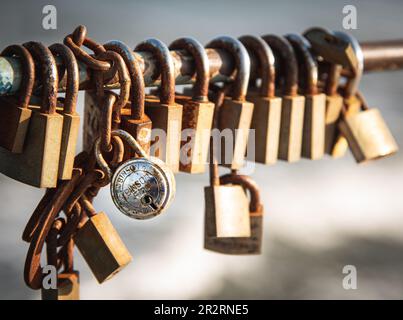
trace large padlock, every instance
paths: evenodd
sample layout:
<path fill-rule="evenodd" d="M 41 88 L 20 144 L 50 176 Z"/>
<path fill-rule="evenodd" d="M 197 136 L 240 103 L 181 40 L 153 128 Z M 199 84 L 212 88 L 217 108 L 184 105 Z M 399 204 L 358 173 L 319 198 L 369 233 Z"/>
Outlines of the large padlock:
<path fill-rule="evenodd" d="M 43 84 L 42 95 L 42 105 L 38 108 L 33 109 L 22 153 L 16 154 L 4 149 L 0 149 L 0 172 L 10 177 L 19 181 L 36 187 L 45 188 L 51 188 L 56 187 L 58 175 L 60 153 L 63 124 L 63 116 L 57 113 L 56 109 L 58 86 L 58 74 L 56 64 L 54 58 L 48 48 L 39 43 L 33 42 L 28 42 L 23 45 L 28 49 L 35 60 L 39 61 L 42 71 L 42 80 Z"/>
<path fill-rule="evenodd" d="M 118 165 L 113 171 L 103 157 L 101 149 L 101 139 L 96 140 L 95 147 L 95 155 L 99 166 L 106 175 L 106 181 L 110 181 L 110 189 L 113 202 L 120 211 L 131 218 L 140 219 L 148 219 L 158 215 L 168 208 L 175 195 L 175 180 L 172 170 L 161 160 L 157 158 L 148 156 L 134 138 L 124 130 L 113 130 L 112 135 L 120 138 L 139 156 L 138 158 L 130 159 Z"/>
<path fill-rule="evenodd" d="M 62 103 L 63 109 L 58 111 L 63 117 L 63 125 L 58 173 L 58 178 L 64 180 L 72 179 L 71 178 L 73 168 L 79 129 L 80 125 L 80 117 L 76 110 L 77 99 L 79 86 L 79 74 L 77 61 L 71 50 L 65 45 L 56 43 L 49 47 L 49 48 L 53 55 L 60 57 L 64 63 L 66 75 L 66 93 Z"/>
<path fill-rule="evenodd" d="M 196 40 L 192 38 L 180 38 L 171 43 L 170 50 L 184 50 L 193 56 L 196 67 L 196 81 L 192 91 L 192 95 L 180 95 L 176 94 L 175 101 L 183 106 L 182 131 L 181 143 L 180 164 L 179 168 L 181 172 L 196 173 L 203 173 L 207 164 L 208 148 L 214 112 L 214 104 L 208 100 L 209 71 L 209 60 L 203 46 Z"/>
<path fill-rule="evenodd" d="M 393 154 L 398 151 L 398 146 L 384 120 L 379 110 L 374 108 L 369 108 L 361 94 L 357 93 L 357 97 L 361 102 L 362 111 L 353 115 L 343 114 L 339 124 L 340 131 L 346 139 L 356 161 L 360 163 L 385 157 Z"/>
<path fill-rule="evenodd" d="M 135 49 L 137 51 L 143 51 L 151 53 L 157 60 L 159 64 L 161 77 L 161 84 L 159 92 L 159 98 L 155 96 L 147 96 L 145 100 L 145 110 L 152 122 L 153 126 L 151 148 L 151 154 L 165 162 L 168 167 L 174 172 L 179 172 L 181 133 L 181 129 L 183 109 L 181 105 L 175 102 L 175 71 L 173 59 L 167 46 L 162 42 L 156 39 L 148 39 L 139 44 Z"/>
<path fill-rule="evenodd" d="M 263 232 L 263 205 L 261 204 L 259 190 L 257 184 L 250 178 L 251 177 L 233 174 L 230 174 L 220 177 L 220 182 L 221 186 L 230 185 L 239 185 L 250 192 L 249 216 L 251 233 L 249 237 L 229 237 L 221 238 L 208 236 L 208 234 L 205 235 L 205 248 L 217 252 L 227 254 L 260 254 L 261 252 Z"/>
<path fill-rule="evenodd" d="M 32 111 L 29 107 L 29 105 L 35 78 L 35 68 L 33 59 L 29 51 L 22 46 L 18 45 L 11 45 L 2 51 L 1 55 L 5 57 L 11 57 L 15 56 L 19 57 L 22 63 L 22 72 L 23 74 L 21 84 L 18 93 L 18 97 L 0 97 L 0 147 L 5 148 L 5 149 L 14 153 L 21 153 L 23 149 L 25 139 Z"/>
<path fill-rule="evenodd" d="M 273 35 L 268 35 L 261 37 L 267 42 L 274 52 L 275 56 L 279 58 L 281 70 L 281 77 L 276 77 L 283 81 L 282 90 L 282 111 L 281 118 L 280 137 L 278 158 L 290 162 L 294 162 L 300 160 L 302 148 L 302 143 L 305 101 L 305 97 L 298 94 L 298 67 L 296 57 L 293 49 L 290 43 L 284 37 Z"/>
<path fill-rule="evenodd" d="M 231 89 L 231 95 L 225 97 L 223 102 L 218 111 L 218 128 L 225 139 L 221 139 L 221 146 L 219 163 L 225 166 L 236 170 L 241 168 L 244 164 L 244 160 L 247 146 L 254 105 L 245 99 L 249 81 L 250 67 L 250 59 L 246 49 L 240 41 L 231 37 L 223 36 L 214 39 L 205 46 L 209 48 L 225 50 L 234 57 L 236 74 Z"/>
<path fill-rule="evenodd" d="M 325 135 L 326 95 L 319 92 L 318 85 L 318 66 L 311 52 L 310 44 L 303 36 L 296 34 L 290 34 L 285 37 L 292 45 L 296 54 L 299 65 L 301 69 L 299 70 L 301 94 L 305 95 L 305 103 L 302 148 L 302 156 L 314 160 L 322 158 L 324 154 Z"/>
<path fill-rule="evenodd" d="M 260 38 L 252 36 L 244 36 L 239 39 L 244 45 L 248 51 L 250 56 L 255 56 L 255 61 L 258 61 L 258 69 L 260 72 L 261 84 L 259 89 L 254 85 L 250 85 L 248 91 L 246 99 L 254 104 L 253 117 L 252 115 L 251 129 L 255 131 L 255 155 L 247 155 L 249 160 L 253 160 L 260 163 L 268 164 L 272 164 L 276 163 L 278 155 L 279 138 L 281 119 L 281 98 L 275 95 L 275 61 L 273 53 L 268 44 Z"/>
<path fill-rule="evenodd" d="M 145 86 L 142 72 L 139 64 L 130 48 L 121 41 L 114 40 L 104 44 L 105 49 L 115 51 L 119 53 L 125 61 L 130 77 L 131 82 L 130 97 L 129 103 L 121 109 L 122 114 L 120 128 L 126 131 L 133 136 L 140 145 L 147 155 L 150 151 L 152 123 L 150 119 L 144 112 L 145 94 Z M 125 160 L 134 157 L 134 155 L 129 148 L 125 148 Z"/>

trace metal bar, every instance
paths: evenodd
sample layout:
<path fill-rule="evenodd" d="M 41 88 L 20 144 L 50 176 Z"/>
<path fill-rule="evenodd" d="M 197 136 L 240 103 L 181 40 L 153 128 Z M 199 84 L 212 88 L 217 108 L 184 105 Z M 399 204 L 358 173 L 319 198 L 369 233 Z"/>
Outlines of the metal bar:
<path fill-rule="evenodd" d="M 399 40 L 377 41 L 365 42 L 361 44 L 364 55 L 364 72 L 396 70 L 403 69 L 403 39 Z M 19 61 L 13 58 L 0 57 L 0 95 L 7 95 L 15 93 L 18 89 L 21 81 L 21 69 Z M 232 57 L 224 51 L 212 49 L 206 49 L 209 58 L 211 79 L 212 82 L 229 81 L 229 77 L 232 73 L 234 68 L 234 62 Z M 170 51 L 174 60 L 176 80 L 176 84 L 191 84 L 194 80 L 195 66 L 192 57 L 181 51 Z M 145 81 L 147 87 L 155 86 L 159 85 L 158 72 L 158 66 L 156 62 L 149 53 L 141 52 L 134 52 L 141 66 Z M 90 73 L 84 65 L 80 63 L 80 90 L 91 89 L 90 77 Z M 257 65 L 253 58 L 251 61 L 251 75 L 255 74 Z M 63 91 L 65 87 L 65 78 L 60 80 L 59 91 Z M 110 88 L 118 88 L 118 83 L 112 83 L 107 86 Z M 57 59 L 59 65 L 62 62 Z"/>

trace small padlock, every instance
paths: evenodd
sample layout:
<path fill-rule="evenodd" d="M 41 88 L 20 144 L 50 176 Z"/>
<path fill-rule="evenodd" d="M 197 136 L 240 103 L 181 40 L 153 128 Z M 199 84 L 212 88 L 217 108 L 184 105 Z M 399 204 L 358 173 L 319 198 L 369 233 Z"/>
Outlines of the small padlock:
<path fill-rule="evenodd" d="M 252 115 L 251 129 L 255 130 L 255 155 L 247 155 L 249 159 L 261 163 L 268 164 L 272 164 L 276 163 L 278 155 L 279 139 L 281 119 L 281 98 L 275 95 L 275 60 L 271 49 L 267 43 L 260 38 L 252 36 L 244 36 L 239 39 L 247 49 L 250 56 L 255 56 L 258 63 L 258 69 L 261 73 L 261 83 L 260 88 L 253 86 L 249 87 L 246 99 L 254 104 L 253 117 Z"/>
<path fill-rule="evenodd" d="M 22 153 L 16 154 L 4 149 L 0 149 L 0 172 L 10 177 L 19 181 L 36 187 L 45 188 L 51 188 L 56 187 L 58 175 L 60 153 L 63 123 L 63 116 L 56 112 L 56 106 L 58 87 L 58 74 L 56 64 L 54 58 L 48 48 L 41 44 L 36 42 L 29 42 L 24 44 L 24 47 L 28 49 L 35 60 L 39 61 L 42 69 L 42 78 L 43 83 L 42 96 L 42 104 L 40 108 L 33 109 Z"/>
<path fill-rule="evenodd" d="M 145 97 L 145 109 L 146 113 L 152 121 L 153 129 L 152 133 L 151 154 L 165 162 L 168 167 L 174 172 L 179 172 L 181 133 L 182 115 L 183 110 L 182 105 L 175 102 L 175 71 L 173 59 L 167 46 L 162 42 L 157 39 L 148 39 L 139 44 L 135 49 L 137 51 L 143 51 L 151 53 L 157 60 L 159 64 L 161 77 L 161 84 L 159 98 L 152 96 Z"/>
<path fill-rule="evenodd" d="M 179 170 L 183 172 L 194 173 L 203 173 L 207 164 L 208 148 L 214 112 L 214 104 L 208 100 L 209 71 L 209 60 L 203 46 L 196 40 L 192 38 L 179 38 L 170 45 L 170 50 L 185 50 L 193 56 L 196 67 L 196 81 L 191 95 L 180 95 L 176 94 L 175 101 L 183 106 L 182 131 L 180 162 Z"/>
<path fill-rule="evenodd" d="M 285 37 L 292 45 L 297 57 L 297 60 L 301 69 L 299 69 L 301 94 L 304 94 L 305 98 L 304 123 L 303 126 L 302 153 L 303 157 L 315 160 L 322 158 L 324 154 L 325 140 L 325 127 L 326 105 L 326 98 L 325 94 L 319 92 L 318 87 L 318 66 L 311 52 L 310 44 L 303 36 L 296 34 L 290 34 Z"/>
<path fill-rule="evenodd" d="M 131 79 L 130 100 L 128 104 L 122 108 L 122 120 L 120 128 L 126 131 L 133 136 L 140 145 L 147 155 L 150 151 L 152 123 L 150 119 L 144 112 L 145 90 L 145 86 L 142 72 L 140 66 L 135 57 L 131 49 L 121 41 L 114 40 L 104 44 L 105 49 L 115 51 L 121 55 L 125 62 Z M 129 148 L 125 148 L 125 160 L 134 157 L 133 151 Z"/>
<path fill-rule="evenodd" d="M 107 215 L 103 212 L 97 213 L 89 201 L 82 202 L 84 212 L 88 215 L 88 219 L 74 235 L 74 242 L 87 263 L 98 282 L 102 283 L 111 278 L 115 275 L 131 262 L 132 257 Z"/>
<path fill-rule="evenodd" d="M 64 109 L 58 111 L 63 117 L 63 125 L 58 173 L 58 178 L 62 180 L 67 180 L 71 178 L 73 168 L 79 129 L 80 125 L 80 117 L 76 110 L 77 99 L 79 86 L 79 74 L 77 61 L 71 50 L 65 45 L 56 43 L 49 47 L 49 48 L 53 55 L 61 58 L 64 63 L 66 75 L 66 93 L 62 104 Z"/>
<path fill-rule="evenodd" d="M 302 143 L 305 101 L 305 97 L 298 94 L 298 67 L 296 57 L 293 49 L 290 43 L 284 37 L 273 35 L 267 35 L 262 37 L 269 45 L 281 62 L 282 78 L 276 77 L 283 81 L 282 96 L 282 111 L 281 118 L 280 137 L 278 158 L 290 162 L 295 162 L 300 160 L 302 148 Z"/>
<path fill-rule="evenodd" d="M 221 186 L 230 185 L 239 185 L 250 192 L 249 214 L 251 234 L 250 237 L 233 237 L 221 238 L 205 236 L 205 248 L 217 252 L 227 254 L 260 254 L 261 252 L 263 232 L 263 206 L 260 201 L 260 196 L 258 187 L 254 181 L 250 178 L 251 177 L 233 174 L 230 174 L 220 177 L 220 182 Z"/>
<path fill-rule="evenodd" d="M 29 107 L 30 100 L 35 79 L 35 69 L 34 62 L 31 55 L 27 49 L 19 45 L 11 45 L 2 51 L 1 55 L 5 57 L 11 57 L 15 56 L 19 57 L 22 63 L 22 69 L 23 75 L 22 80 L 18 94 L 18 98 L 12 97 L 0 97 L 0 146 L 13 153 L 21 153 L 23 149 L 25 139 L 32 111 Z"/>
<path fill-rule="evenodd" d="M 248 139 L 253 112 L 254 104 L 245 100 L 249 80 L 250 68 L 250 60 L 246 49 L 240 41 L 234 38 L 226 36 L 222 36 L 214 39 L 206 45 L 206 48 L 218 49 L 225 50 L 233 56 L 235 63 L 236 76 L 231 88 L 232 92 L 230 96 L 226 96 L 218 112 L 218 130 L 222 133 L 227 132 L 231 135 L 232 145 L 226 146 L 228 140 L 224 134 L 225 139 L 221 139 L 221 155 L 219 164 L 236 170 L 241 168 L 244 164 L 244 160 L 248 143 Z"/>
<path fill-rule="evenodd" d="M 385 157 L 393 154 L 398 151 L 398 147 L 379 110 L 374 108 L 369 109 L 363 97 L 360 93 L 357 93 L 357 97 L 361 101 L 362 111 L 353 115 L 343 114 L 339 124 L 340 131 L 346 139 L 356 161 L 360 163 Z"/>
<path fill-rule="evenodd" d="M 111 134 L 122 139 L 126 144 L 135 151 L 139 158 L 131 159 L 120 164 L 113 172 L 103 157 L 101 150 L 101 139 L 96 140 L 95 147 L 95 155 L 99 166 L 106 175 L 106 181 L 110 181 L 110 189 L 113 202 L 120 211 L 131 218 L 140 219 L 148 219 L 158 215 L 168 208 L 174 197 L 175 191 L 175 180 L 172 171 L 164 162 L 157 158 L 153 157 L 148 157 L 141 147 L 133 137 L 125 131 L 121 130 L 113 130 Z"/>

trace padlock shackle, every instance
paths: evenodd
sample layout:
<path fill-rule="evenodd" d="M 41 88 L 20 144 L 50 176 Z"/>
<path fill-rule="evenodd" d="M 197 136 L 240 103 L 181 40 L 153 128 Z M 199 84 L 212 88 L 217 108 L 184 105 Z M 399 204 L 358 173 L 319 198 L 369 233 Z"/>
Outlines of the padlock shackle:
<path fill-rule="evenodd" d="M 154 56 L 155 56 L 159 64 L 159 68 L 161 77 L 161 83 L 159 96 L 161 104 L 173 105 L 175 102 L 175 73 L 173 60 L 168 47 L 161 41 L 155 38 L 151 38 L 142 42 L 136 46 L 135 51 L 141 51 L 150 52 Z"/>
<path fill-rule="evenodd" d="M 76 108 L 79 86 L 79 73 L 78 64 L 76 59 L 72 51 L 65 44 L 55 43 L 49 47 L 49 49 L 53 55 L 61 58 L 65 67 L 66 77 L 66 90 L 65 97 L 63 105 L 63 114 L 73 114 L 76 112 Z"/>
<path fill-rule="evenodd" d="M 296 96 L 298 93 L 298 66 L 295 54 L 293 48 L 289 42 L 283 37 L 272 34 L 262 36 L 263 40 L 266 41 L 273 51 L 276 57 L 280 58 L 281 67 L 284 78 L 283 90 L 283 94 L 289 96 Z"/>
<path fill-rule="evenodd" d="M 304 75 L 305 77 L 304 81 L 305 87 L 305 94 L 314 95 L 318 93 L 318 66 L 316 61 L 314 57 L 311 52 L 311 47 L 309 43 L 306 38 L 298 34 L 288 34 L 284 37 L 289 41 L 293 48 L 300 66 L 302 66 L 305 72 L 300 72 L 303 70 L 299 70 L 299 76 Z"/>
<path fill-rule="evenodd" d="M 235 62 L 235 67 L 236 75 L 232 87 L 232 99 L 238 101 L 245 101 L 246 96 L 249 82 L 250 70 L 250 59 L 247 51 L 243 44 L 238 40 L 232 37 L 226 36 L 222 36 L 214 39 L 207 44 L 206 48 L 218 49 L 222 49 L 230 53 L 233 58 Z"/>
<path fill-rule="evenodd" d="M 58 86 L 59 80 L 57 68 L 55 60 L 50 50 L 40 42 L 29 41 L 22 45 L 29 51 L 33 58 L 41 67 L 42 74 L 41 75 L 41 80 L 43 81 L 42 96 L 42 101 L 41 105 L 40 112 L 46 114 L 55 114 L 56 110 L 57 100 Z"/>
<path fill-rule="evenodd" d="M 208 101 L 207 97 L 210 77 L 210 71 L 209 60 L 206 52 L 204 48 L 200 42 L 195 39 L 191 37 L 184 37 L 176 40 L 170 44 L 169 49 L 172 50 L 183 50 L 190 54 L 194 60 L 196 68 L 196 80 L 193 89 L 193 99 L 197 101 Z"/>
<path fill-rule="evenodd" d="M 135 57 L 133 52 L 126 44 L 121 41 L 117 40 L 113 40 L 104 44 L 105 49 L 109 50 L 114 51 L 121 55 L 126 64 L 129 74 L 131 82 L 130 96 L 131 106 L 131 118 L 135 120 L 141 120 L 144 118 L 145 88 L 144 79 L 142 75 L 142 71 L 139 63 Z"/>
<path fill-rule="evenodd" d="M 255 56 L 259 66 L 258 68 L 261 73 L 261 79 L 260 96 L 270 98 L 275 97 L 275 60 L 274 55 L 269 45 L 262 38 L 250 35 L 246 35 L 239 38 L 240 42 L 245 46 L 250 55 Z"/>
<path fill-rule="evenodd" d="M 57 237 L 59 233 L 65 224 L 65 220 L 61 218 L 57 218 L 53 223 L 50 230 L 46 237 L 46 246 L 47 264 L 50 265 L 54 266 L 57 271 L 59 265 L 58 260 L 58 253 L 57 248 L 58 246 L 57 241 Z"/>
<path fill-rule="evenodd" d="M 20 87 L 17 93 L 18 95 L 18 103 L 21 108 L 28 108 L 32 93 L 34 85 L 35 79 L 35 66 L 34 61 L 29 51 L 24 47 L 20 45 L 10 45 L 1 52 L 1 56 L 12 57 L 14 56 L 20 58 L 22 63 L 22 71 L 23 75 Z"/>

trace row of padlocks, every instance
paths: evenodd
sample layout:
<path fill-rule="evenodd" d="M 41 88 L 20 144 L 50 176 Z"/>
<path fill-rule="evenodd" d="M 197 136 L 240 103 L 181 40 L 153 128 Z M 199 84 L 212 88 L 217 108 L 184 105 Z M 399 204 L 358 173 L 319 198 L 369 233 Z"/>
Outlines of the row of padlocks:
<path fill-rule="evenodd" d="M 160 78 L 160 87 L 147 93 L 141 65 L 132 50 L 121 41 L 111 41 L 102 45 L 87 37 L 85 27 L 80 26 L 61 43 L 47 47 L 37 41 L 7 47 L 0 55 L 20 59 L 23 76 L 19 90 L 14 96 L 0 97 L 0 172 L 25 184 L 46 189 L 45 194 L 35 209 L 23 233 L 23 240 L 29 243 L 24 273 L 25 282 L 31 289 L 42 289 L 43 299 L 78 299 L 79 275 L 73 264 L 74 246 L 78 248 L 99 283 L 111 278 L 133 259 L 105 212 L 96 212 L 92 203 L 101 188 L 109 184 L 113 202 L 122 213 L 136 219 L 148 219 L 156 216 L 168 208 L 175 196 L 175 172 L 202 173 L 209 167 L 210 185 L 205 188 L 205 249 L 228 254 L 260 254 L 263 234 L 263 207 L 258 187 L 251 177 L 239 173 L 246 159 L 272 166 L 278 159 L 294 163 L 302 157 L 317 160 L 328 154 L 334 157 L 344 156 L 349 146 L 357 162 L 376 159 L 395 153 L 398 148 L 378 109 L 369 109 L 358 87 L 363 70 L 363 56 L 358 42 L 345 33 L 313 28 L 301 35 L 291 34 L 284 36 L 268 35 L 263 37 L 245 36 L 239 38 L 219 37 L 203 46 L 194 38 L 180 38 L 168 46 L 156 39 L 149 39 L 138 44 L 134 49 L 152 55 L 158 63 L 155 77 Z M 209 60 L 205 47 L 226 51 L 234 61 L 233 81 L 219 84 L 210 82 Z M 192 56 L 195 66 L 195 85 L 178 93 L 176 89 L 174 63 L 169 49 L 183 51 Z M 83 150 L 76 156 L 76 145 L 80 121 L 76 108 L 82 65 L 90 71 L 90 87 L 85 94 Z M 41 254 L 46 243 L 47 267 L 53 266 L 57 272 L 57 288 L 48 288 L 44 283 L 47 269 L 41 265 Z M 250 61 L 252 57 L 258 61 L 258 74 L 250 78 Z M 218 164 L 229 168 L 232 172 L 219 177 Z M 118 94 L 107 87 L 111 82 L 119 82 Z M 339 41 L 343 50 L 336 51 L 329 38 Z M 57 95 L 62 78 L 65 86 L 64 97 Z M 253 154 L 247 147 L 252 143 L 254 147 Z"/>

